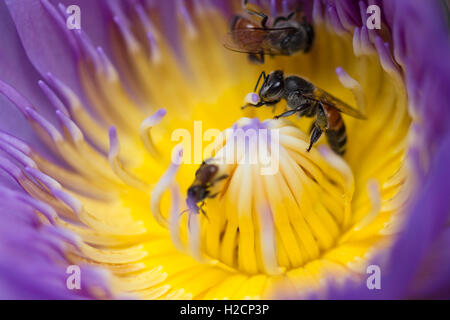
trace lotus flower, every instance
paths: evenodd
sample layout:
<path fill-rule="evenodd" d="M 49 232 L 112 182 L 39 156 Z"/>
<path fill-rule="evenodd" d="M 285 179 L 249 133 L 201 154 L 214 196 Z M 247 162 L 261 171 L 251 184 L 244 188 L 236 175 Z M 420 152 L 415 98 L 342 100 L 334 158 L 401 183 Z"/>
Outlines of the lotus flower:
<path fill-rule="evenodd" d="M 449 37 L 443 1 L 393 1 L 301 1 L 302 10 L 315 29 L 315 41 L 310 53 L 268 58 L 263 66 L 249 63 L 245 55 L 224 49 L 222 41 L 232 14 L 243 11 L 239 1 L 100 1 L 6 0 L 0 4 L 0 113 L 0 297 L 8 299 L 166 299 L 323 298 L 327 299 L 382 298 L 450 298 L 449 218 L 450 162 L 450 91 Z M 308 152 L 310 118 L 274 120 L 271 108 L 239 108 L 262 70 L 269 72 L 276 69 L 305 78 L 365 113 L 367 121 L 344 116 L 347 129 L 347 153 L 342 157 L 332 152 L 323 138 Z M 218 196 L 206 199 L 201 215 L 186 209 L 186 194 L 201 163 L 209 157 L 226 178 L 212 185 Z M 284 0 L 255 3 L 272 16 L 285 15 L 299 6 L 300 2 Z M 381 29 L 368 29 L 371 4 L 380 7 Z M 277 156 L 279 169 L 265 175 L 264 152 Z M 80 29 L 69 28 L 72 4 L 80 8 Z M 253 161 L 218 162 L 220 156 L 231 150 L 238 161 L 253 154 Z M 371 269 L 379 272 L 378 285 L 370 286 Z M 257 139 L 232 140 L 238 131 L 250 137 L 249 131 Z M 281 112 L 285 105 L 281 102 L 276 110 Z M 268 130 L 268 139 L 261 139 Z"/>

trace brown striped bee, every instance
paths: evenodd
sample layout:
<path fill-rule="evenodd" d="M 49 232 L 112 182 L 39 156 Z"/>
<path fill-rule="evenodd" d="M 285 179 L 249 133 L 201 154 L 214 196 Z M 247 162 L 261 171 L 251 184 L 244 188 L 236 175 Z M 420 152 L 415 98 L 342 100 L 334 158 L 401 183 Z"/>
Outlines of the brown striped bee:
<path fill-rule="evenodd" d="M 225 47 L 231 50 L 239 52 L 248 53 L 250 61 L 257 63 L 264 63 L 264 55 L 267 54 L 271 56 L 278 55 L 291 55 L 297 52 L 303 51 L 305 53 L 309 51 L 314 41 L 314 30 L 311 24 L 307 22 L 304 15 L 301 20 L 295 19 L 300 11 L 300 8 L 286 16 L 282 16 L 276 17 L 270 27 L 267 24 L 269 17 L 262 12 L 248 8 L 248 0 L 244 0 L 244 5 L 248 14 L 258 16 L 262 19 L 259 24 L 252 20 L 240 15 L 235 15 L 232 20 L 228 36 L 225 40 Z"/>
<path fill-rule="evenodd" d="M 206 214 L 203 208 L 205 203 L 205 199 L 210 198 L 214 198 L 219 194 L 217 193 L 211 194 L 211 189 L 216 182 L 226 179 L 229 175 L 223 175 L 217 176 L 219 169 L 217 165 L 208 163 L 211 159 L 206 159 L 197 170 L 195 174 L 195 179 L 191 186 L 188 188 L 186 201 L 188 209 L 186 210 L 196 213 L 200 212 L 206 216 Z"/>
<path fill-rule="evenodd" d="M 296 114 L 300 116 L 312 117 L 316 117 L 311 129 L 310 145 L 307 149 L 308 153 L 313 145 L 320 137 L 323 132 L 325 132 L 328 142 L 332 150 L 341 155 L 345 154 L 347 138 L 345 127 L 342 117 L 340 113 L 344 113 L 358 119 L 366 119 L 366 117 L 359 111 L 323 90 L 315 86 L 310 82 L 298 76 L 289 76 L 285 78 L 282 70 L 272 71 L 267 77 L 264 71 L 260 74 L 254 90 L 256 92 L 261 78 L 265 79 L 258 93 L 260 102 L 253 104 L 248 102 L 243 108 L 250 106 L 255 107 L 260 107 L 264 105 L 275 105 L 282 99 L 286 100 L 288 110 L 279 115 L 275 116 L 275 120 L 281 117 L 287 117 Z"/>

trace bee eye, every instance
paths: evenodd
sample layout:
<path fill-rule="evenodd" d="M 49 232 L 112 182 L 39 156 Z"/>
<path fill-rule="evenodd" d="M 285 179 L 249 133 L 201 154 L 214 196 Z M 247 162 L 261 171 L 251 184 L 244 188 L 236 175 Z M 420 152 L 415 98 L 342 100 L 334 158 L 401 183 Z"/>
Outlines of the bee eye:
<path fill-rule="evenodd" d="M 281 88 L 281 82 L 278 81 L 274 83 L 269 87 L 268 92 L 270 94 L 274 94 L 278 93 L 280 88 Z"/>
<path fill-rule="evenodd" d="M 193 198 L 195 197 L 195 193 L 196 193 L 194 188 L 189 188 L 188 191 L 188 196 L 189 198 Z"/>
<path fill-rule="evenodd" d="M 213 165 L 212 164 L 209 168 L 210 173 L 214 173 L 218 170 L 217 166 Z"/>

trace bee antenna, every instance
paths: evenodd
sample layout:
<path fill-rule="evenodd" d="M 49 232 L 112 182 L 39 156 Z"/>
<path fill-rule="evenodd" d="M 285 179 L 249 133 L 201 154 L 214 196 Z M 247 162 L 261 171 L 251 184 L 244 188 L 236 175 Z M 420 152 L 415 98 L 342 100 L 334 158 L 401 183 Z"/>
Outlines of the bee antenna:
<path fill-rule="evenodd" d="M 262 76 L 265 82 L 266 78 L 266 74 L 265 71 L 262 71 L 259 76 L 256 84 L 254 90 L 254 92 L 257 92 L 257 89 L 259 85 L 261 78 Z"/>
<path fill-rule="evenodd" d="M 182 211 L 179 215 L 180 216 L 181 216 L 186 212 L 190 211 L 189 207 L 188 209 Z"/>

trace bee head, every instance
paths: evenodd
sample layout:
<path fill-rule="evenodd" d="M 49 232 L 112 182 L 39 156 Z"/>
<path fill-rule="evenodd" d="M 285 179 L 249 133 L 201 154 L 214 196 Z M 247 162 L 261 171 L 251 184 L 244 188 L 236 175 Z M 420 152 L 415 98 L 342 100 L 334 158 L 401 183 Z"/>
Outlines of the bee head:
<path fill-rule="evenodd" d="M 260 89 L 259 94 L 261 100 L 266 101 L 275 101 L 281 99 L 284 89 L 284 76 L 283 71 L 279 70 L 275 70 L 268 75 L 264 81 Z"/>
<path fill-rule="evenodd" d="M 199 202 L 205 199 L 207 195 L 207 191 L 206 190 L 203 186 L 199 185 L 194 185 L 189 188 L 187 192 L 188 202 L 190 202 L 190 204 Z"/>

